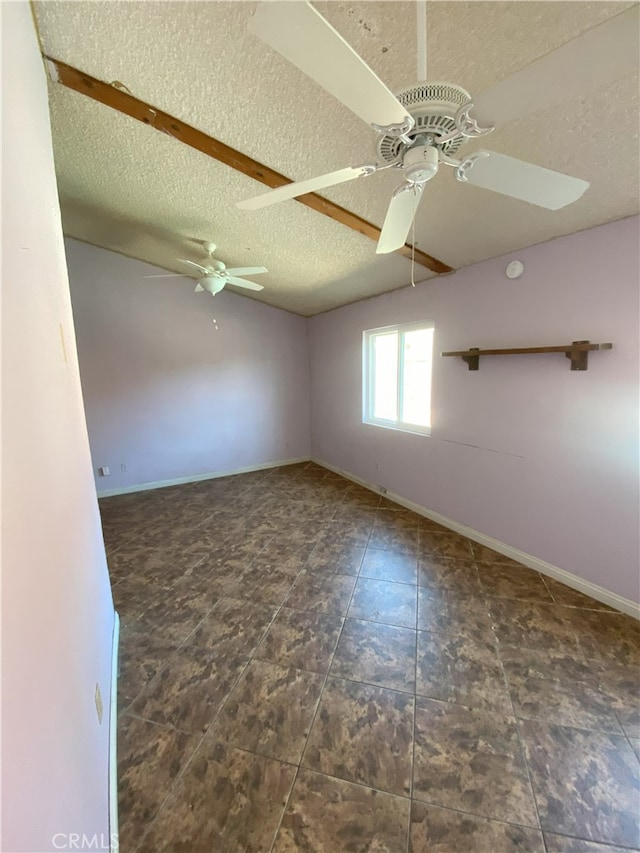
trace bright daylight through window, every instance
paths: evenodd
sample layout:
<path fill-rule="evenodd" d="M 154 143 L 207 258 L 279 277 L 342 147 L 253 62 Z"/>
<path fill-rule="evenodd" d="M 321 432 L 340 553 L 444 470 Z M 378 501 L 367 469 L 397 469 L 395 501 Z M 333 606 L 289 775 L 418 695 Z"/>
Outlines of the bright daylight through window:
<path fill-rule="evenodd" d="M 429 433 L 431 424 L 431 385 L 433 338 L 433 325 L 427 322 L 397 326 L 365 331 L 363 345 L 363 422 L 411 432 Z"/>

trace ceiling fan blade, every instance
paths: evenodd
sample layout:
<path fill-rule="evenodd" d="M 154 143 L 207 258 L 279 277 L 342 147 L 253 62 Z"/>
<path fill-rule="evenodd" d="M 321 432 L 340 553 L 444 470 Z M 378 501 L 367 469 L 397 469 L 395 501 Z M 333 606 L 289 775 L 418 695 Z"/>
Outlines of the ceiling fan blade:
<path fill-rule="evenodd" d="M 189 260 L 180 258 L 176 260 L 189 265 L 195 268 L 199 271 L 205 274 L 209 273 L 210 271 L 209 269 L 199 264 Z"/>
<path fill-rule="evenodd" d="M 264 290 L 263 286 L 244 279 L 233 276 L 227 276 L 227 283 L 243 288 L 258 291 Z"/>
<path fill-rule="evenodd" d="M 143 278 L 148 279 L 160 278 L 167 277 L 178 277 L 183 278 L 187 277 L 186 274 L 157 274 L 155 275 L 151 275 L 143 276 Z"/>
<path fill-rule="evenodd" d="M 390 202 L 376 250 L 377 254 L 390 253 L 402 247 L 406 242 L 416 212 L 424 190 L 424 184 L 404 184 L 395 191 Z"/>
<path fill-rule="evenodd" d="M 236 276 L 253 275 L 266 273 L 269 271 L 263 267 L 243 267 L 241 268 L 236 268 L 226 269 L 225 272 L 230 275 Z"/>
<path fill-rule="evenodd" d="M 470 156 L 470 165 L 465 169 L 463 164 L 463 176 L 459 180 L 552 210 L 557 210 L 579 199 L 590 185 L 587 181 L 560 173 L 498 153 L 479 151 Z"/>
<path fill-rule="evenodd" d="M 639 6 L 636 5 L 579 36 L 473 98 L 474 106 L 470 113 L 482 127 L 492 127 L 544 109 L 558 103 L 587 94 L 618 79 L 638 64 L 640 19 Z"/>
<path fill-rule="evenodd" d="M 249 31 L 265 42 L 345 105 L 368 124 L 376 123 L 380 125 L 401 124 L 407 115 L 407 111 L 388 88 L 341 36 L 309 3 L 268 1 L 259 4 L 249 23 Z"/>
<path fill-rule="evenodd" d="M 238 202 L 237 206 L 242 209 L 257 209 L 287 200 L 325 188 L 349 181 L 372 173 L 378 170 L 376 166 L 367 166 L 349 167 L 302 181 L 290 183 L 274 189 L 255 197 Z"/>

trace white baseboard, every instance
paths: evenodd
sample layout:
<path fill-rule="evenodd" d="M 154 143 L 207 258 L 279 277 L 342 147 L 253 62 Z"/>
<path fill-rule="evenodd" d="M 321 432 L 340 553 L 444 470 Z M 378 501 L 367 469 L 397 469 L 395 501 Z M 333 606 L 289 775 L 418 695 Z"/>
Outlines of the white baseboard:
<path fill-rule="evenodd" d="M 115 488 L 108 490 L 98 490 L 96 495 L 100 498 L 155 489 L 213 479 L 262 470 L 293 464 L 310 461 L 310 456 L 301 457 L 269 462 L 225 471 L 204 473 L 175 479 L 148 482 L 131 486 Z"/>
<path fill-rule="evenodd" d="M 111 687 L 109 724 L 110 728 L 109 735 L 109 819 L 110 853 L 115 853 L 119 850 L 118 835 L 119 830 L 118 807 L 117 754 L 117 698 L 120 621 L 118 612 L 115 611 L 112 646 Z"/>
<path fill-rule="evenodd" d="M 599 601 L 640 620 L 640 604 L 619 595 L 563 569 L 551 564 L 467 526 L 426 508 L 392 492 L 385 492 L 384 497 L 466 537 L 481 544 L 547 576 L 551 577 Z M 382 494 L 379 487 L 328 463 L 321 459 L 312 457 L 312 461 L 376 493 Z"/>

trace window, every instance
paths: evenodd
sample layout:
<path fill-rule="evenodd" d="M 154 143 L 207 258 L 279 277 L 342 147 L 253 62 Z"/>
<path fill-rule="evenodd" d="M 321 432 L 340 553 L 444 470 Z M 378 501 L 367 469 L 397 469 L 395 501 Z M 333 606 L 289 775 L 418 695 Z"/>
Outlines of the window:
<path fill-rule="evenodd" d="M 408 431 L 429 434 L 431 423 L 431 384 L 433 337 L 433 325 L 428 322 L 397 326 L 365 331 L 363 345 L 363 421 L 370 424 Z"/>

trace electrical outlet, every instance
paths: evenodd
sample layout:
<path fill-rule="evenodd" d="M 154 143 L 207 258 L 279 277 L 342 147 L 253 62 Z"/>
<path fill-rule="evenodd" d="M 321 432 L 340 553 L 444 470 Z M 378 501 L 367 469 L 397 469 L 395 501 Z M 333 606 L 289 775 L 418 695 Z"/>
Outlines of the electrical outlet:
<path fill-rule="evenodd" d="M 99 724 L 102 724 L 103 714 L 103 703 L 99 683 L 96 683 L 94 700 L 95 698 L 95 703 Z"/>
<path fill-rule="evenodd" d="M 98 469 L 98 471 L 100 476 L 109 476 L 110 474 L 110 468 L 107 466 L 103 466 Z"/>

